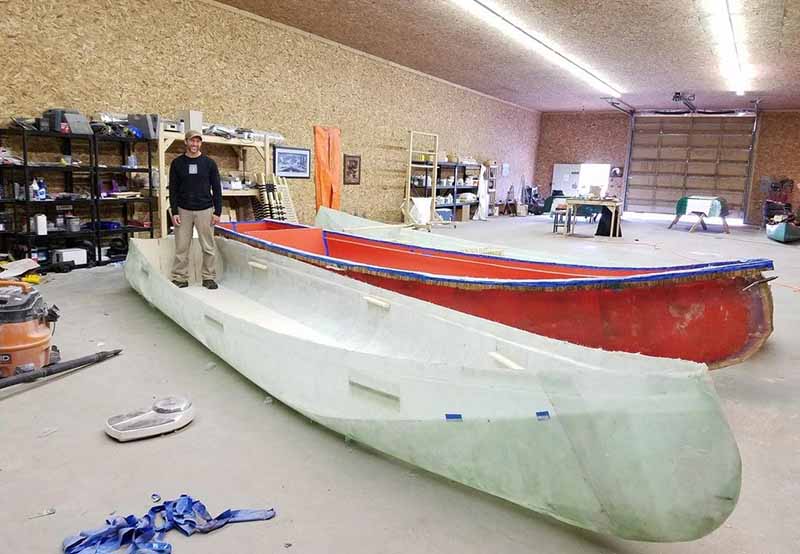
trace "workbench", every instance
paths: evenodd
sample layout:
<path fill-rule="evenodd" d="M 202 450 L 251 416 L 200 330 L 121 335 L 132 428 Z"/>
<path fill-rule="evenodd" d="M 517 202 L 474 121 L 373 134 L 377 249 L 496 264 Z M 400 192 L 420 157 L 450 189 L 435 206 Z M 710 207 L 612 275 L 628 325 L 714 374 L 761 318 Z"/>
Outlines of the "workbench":
<path fill-rule="evenodd" d="M 612 215 L 610 237 L 621 237 L 621 228 L 622 202 L 616 199 L 594 199 L 574 197 L 567 197 L 562 200 L 566 206 L 565 224 L 563 227 L 563 235 L 569 235 L 574 234 L 574 229 L 577 207 L 583 205 L 605 207 L 609 209 Z"/>

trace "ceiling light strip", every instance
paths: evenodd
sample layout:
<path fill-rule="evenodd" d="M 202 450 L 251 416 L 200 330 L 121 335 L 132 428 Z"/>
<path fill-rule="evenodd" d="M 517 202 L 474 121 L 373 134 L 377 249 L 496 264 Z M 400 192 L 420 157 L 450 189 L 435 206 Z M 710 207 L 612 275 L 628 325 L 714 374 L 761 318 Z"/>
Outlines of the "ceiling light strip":
<path fill-rule="evenodd" d="M 724 0 L 727 22 L 730 29 L 730 38 L 732 42 L 732 47 L 735 57 L 736 71 L 737 69 L 738 74 L 735 81 L 736 95 L 741 96 L 745 95 L 744 86 L 744 76 L 738 46 L 736 39 L 735 30 L 732 17 L 729 0 Z"/>
<path fill-rule="evenodd" d="M 491 15 L 499 21 L 521 34 L 528 40 L 533 42 L 537 48 L 544 49 L 546 54 L 556 63 L 601 91 L 614 97 L 619 97 L 623 94 L 615 87 L 606 82 L 591 71 L 580 65 L 536 36 L 480 0 L 451 0 L 468 11 L 476 13 L 473 7 L 478 6 L 487 13 L 482 14 L 485 20 L 487 15 Z"/>
<path fill-rule="evenodd" d="M 739 27 L 738 38 L 732 10 L 733 0 L 702 0 L 702 6 L 708 20 L 708 26 L 712 35 L 715 39 L 718 52 L 722 76 L 727 83 L 728 90 L 735 91 L 738 96 L 744 95 L 748 85 L 748 66 L 744 63 L 746 59 L 746 50 L 742 42 L 743 26 Z"/>

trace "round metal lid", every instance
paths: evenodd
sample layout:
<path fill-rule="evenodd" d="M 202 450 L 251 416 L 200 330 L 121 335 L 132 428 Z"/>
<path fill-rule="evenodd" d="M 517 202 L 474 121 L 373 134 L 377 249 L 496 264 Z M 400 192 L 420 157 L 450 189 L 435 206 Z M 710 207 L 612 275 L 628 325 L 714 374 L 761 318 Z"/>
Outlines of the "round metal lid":
<path fill-rule="evenodd" d="M 153 405 L 153 411 L 160 413 L 170 413 L 183 412 L 190 408 L 192 404 L 189 399 L 179 396 L 169 396 L 156 400 Z"/>
<path fill-rule="evenodd" d="M 39 317 L 45 308 L 43 299 L 36 290 L 25 291 L 19 287 L 15 286 L 0 286 L 0 323 L 12 323 L 25 321 Z"/>

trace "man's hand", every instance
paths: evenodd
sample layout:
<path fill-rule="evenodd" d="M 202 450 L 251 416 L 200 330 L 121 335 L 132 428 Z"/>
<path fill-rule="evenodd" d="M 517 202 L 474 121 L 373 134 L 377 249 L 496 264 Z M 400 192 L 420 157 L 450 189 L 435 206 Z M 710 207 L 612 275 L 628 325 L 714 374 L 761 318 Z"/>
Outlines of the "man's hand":
<path fill-rule="evenodd" d="M 180 226 L 181 222 L 181 220 L 180 215 L 174 214 L 176 215 L 172 215 L 172 220 L 173 226 Z"/>
<path fill-rule="evenodd" d="M 212 225 L 217 225 L 220 221 L 220 216 L 216 215 L 217 214 L 212 214 L 212 218 L 211 219 Z"/>

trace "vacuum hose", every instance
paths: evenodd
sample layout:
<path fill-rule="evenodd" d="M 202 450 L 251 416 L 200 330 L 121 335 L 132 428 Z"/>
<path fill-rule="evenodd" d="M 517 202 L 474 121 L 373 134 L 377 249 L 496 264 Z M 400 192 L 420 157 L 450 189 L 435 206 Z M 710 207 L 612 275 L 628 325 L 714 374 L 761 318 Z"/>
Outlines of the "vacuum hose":
<path fill-rule="evenodd" d="M 52 364 L 39 369 L 11 376 L 0 380 L 0 389 L 23 383 L 31 382 L 41 378 L 50 376 L 68 371 L 77 368 L 81 368 L 89 366 L 113 357 L 121 353 L 121 349 L 98 352 L 94 354 L 68 361 Z"/>

